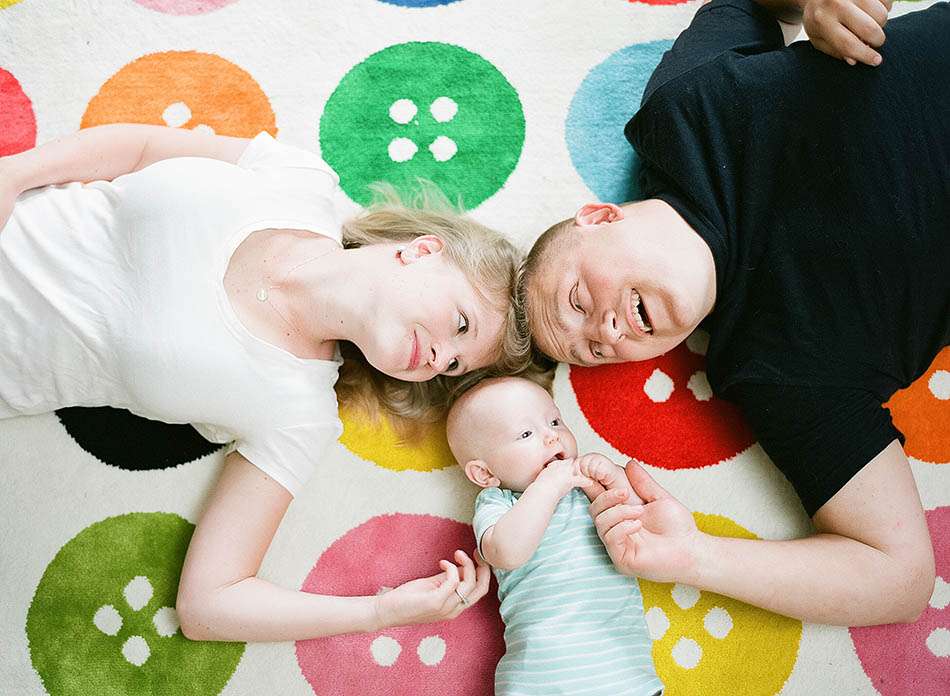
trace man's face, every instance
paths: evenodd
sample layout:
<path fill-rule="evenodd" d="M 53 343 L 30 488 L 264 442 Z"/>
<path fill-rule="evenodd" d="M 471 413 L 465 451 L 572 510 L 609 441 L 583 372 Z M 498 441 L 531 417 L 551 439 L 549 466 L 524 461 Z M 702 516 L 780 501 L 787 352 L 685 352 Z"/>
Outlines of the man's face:
<path fill-rule="evenodd" d="M 530 325 L 534 339 L 543 352 L 559 361 L 587 365 L 646 360 L 665 353 L 687 338 L 709 310 L 704 283 L 697 282 L 698 271 L 688 245 L 684 250 L 674 243 L 668 246 L 662 242 L 663 235 L 641 227 L 659 221 L 649 214 L 642 216 L 631 214 L 631 207 L 610 221 L 592 225 L 578 225 L 563 233 L 546 252 L 540 269 L 531 279 L 527 288 Z"/>

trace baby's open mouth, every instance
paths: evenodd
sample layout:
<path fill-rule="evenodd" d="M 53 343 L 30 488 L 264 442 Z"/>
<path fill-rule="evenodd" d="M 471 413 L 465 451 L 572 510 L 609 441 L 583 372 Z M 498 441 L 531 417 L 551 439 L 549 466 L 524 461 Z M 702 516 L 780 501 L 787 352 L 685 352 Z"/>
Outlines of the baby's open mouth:
<path fill-rule="evenodd" d="M 562 460 L 566 459 L 566 454 L 562 451 L 557 453 L 543 465 L 546 467 L 555 461 Z"/>

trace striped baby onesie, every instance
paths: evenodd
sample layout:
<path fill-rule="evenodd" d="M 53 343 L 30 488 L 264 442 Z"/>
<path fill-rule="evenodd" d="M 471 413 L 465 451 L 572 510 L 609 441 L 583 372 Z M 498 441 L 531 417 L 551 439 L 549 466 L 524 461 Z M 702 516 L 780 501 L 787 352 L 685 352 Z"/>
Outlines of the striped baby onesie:
<path fill-rule="evenodd" d="M 600 540 L 588 512 L 589 501 L 580 489 L 575 488 L 560 501 L 534 555 L 522 567 L 509 571 L 494 569 L 499 589 L 500 610 L 505 626 L 506 651 L 495 672 L 495 696 L 552 696 L 558 694 L 573 696 L 653 696 L 664 689 L 652 664 L 652 643 L 647 632 L 638 580 L 618 574 Z M 473 525 L 479 545 L 483 533 L 514 505 L 521 494 L 498 488 L 482 489 L 476 500 Z"/>

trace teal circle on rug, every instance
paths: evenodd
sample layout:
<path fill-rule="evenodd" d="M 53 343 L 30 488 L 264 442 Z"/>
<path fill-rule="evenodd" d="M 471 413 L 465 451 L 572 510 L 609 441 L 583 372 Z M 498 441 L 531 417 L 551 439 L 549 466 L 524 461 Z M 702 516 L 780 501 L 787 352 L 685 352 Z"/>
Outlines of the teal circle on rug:
<path fill-rule="evenodd" d="M 228 682 L 243 654 L 244 643 L 193 642 L 182 636 L 174 609 L 181 569 L 194 526 L 175 513 L 131 513 L 102 520 L 83 529 L 62 547 L 47 567 L 36 590 L 27 615 L 26 629 L 32 663 L 50 696 L 130 696 L 162 693 L 197 696 L 217 695 Z"/>
<path fill-rule="evenodd" d="M 474 208 L 500 189 L 516 166 L 524 144 L 525 120 L 518 94 L 502 73 L 483 57 L 455 45 L 433 42 L 412 42 L 391 46 L 368 57 L 345 74 L 327 102 L 320 124 L 321 154 L 340 176 L 340 185 L 351 199 L 364 206 L 372 201 L 371 182 L 387 181 L 404 193 L 416 189 L 418 178 L 434 181 L 453 202 L 460 201 L 464 210 Z"/>
<path fill-rule="evenodd" d="M 665 52 L 673 45 L 670 39 L 628 46 L 615 52 L 588 73 L 572 99 L 565 125 L 565 136 L 572 163 L 586 185 L 601 201 L 619 203 L 640 199 L 638 182 L 639 160 L 623 133 L 625 124 L 638 111 L 643 93 L 651 75 Z"/>

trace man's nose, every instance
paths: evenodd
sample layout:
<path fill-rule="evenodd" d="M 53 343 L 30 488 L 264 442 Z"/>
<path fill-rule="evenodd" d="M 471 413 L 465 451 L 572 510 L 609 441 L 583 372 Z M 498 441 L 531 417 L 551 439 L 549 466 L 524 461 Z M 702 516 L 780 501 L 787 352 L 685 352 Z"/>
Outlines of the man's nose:
<path fill-rule="evenodd" d="M 598 338 L 599 342 L 606 345 L 613 346 L 621 340 L 622 334 L 618 326 L 616 313 L 612 310 L 608 310 L 602 315 L 600 323 L 598 327 Z"/>

